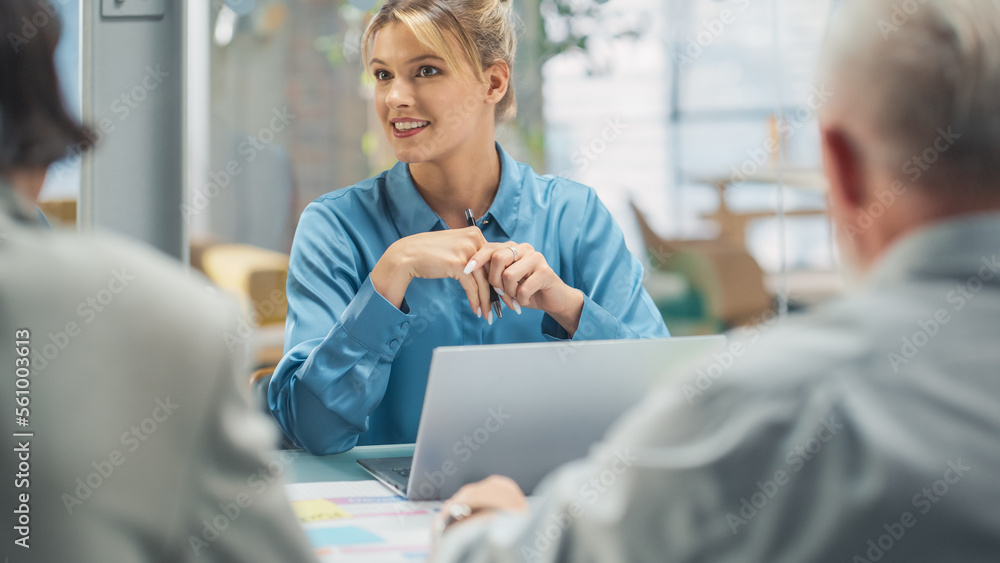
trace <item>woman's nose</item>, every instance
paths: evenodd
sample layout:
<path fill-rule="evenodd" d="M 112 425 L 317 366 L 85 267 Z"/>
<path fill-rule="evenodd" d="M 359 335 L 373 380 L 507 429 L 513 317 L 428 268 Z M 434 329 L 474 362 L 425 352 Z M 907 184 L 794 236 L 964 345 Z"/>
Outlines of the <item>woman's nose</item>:
<path fill-rule="evenodd" d="M 395 79 L 392 82 L 386 95 L 386 104 L 391 108 L 406 107 L 411 106 L 413 102 L 412 89 L 407 80 Z"/>

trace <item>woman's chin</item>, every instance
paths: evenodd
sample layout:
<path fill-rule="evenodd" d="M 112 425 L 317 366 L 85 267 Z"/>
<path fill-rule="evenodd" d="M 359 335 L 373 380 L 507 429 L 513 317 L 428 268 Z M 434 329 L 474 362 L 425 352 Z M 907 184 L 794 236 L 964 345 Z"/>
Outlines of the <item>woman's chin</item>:
<path fill-rule="evenodd" d="M 427 156 L 426 151 L 414 148 L 407 148 L 405 149 L 398 149 L 394 150 L 396 159 L 400 162 L 407 164 L 418 164 L 427 160 Z"/>

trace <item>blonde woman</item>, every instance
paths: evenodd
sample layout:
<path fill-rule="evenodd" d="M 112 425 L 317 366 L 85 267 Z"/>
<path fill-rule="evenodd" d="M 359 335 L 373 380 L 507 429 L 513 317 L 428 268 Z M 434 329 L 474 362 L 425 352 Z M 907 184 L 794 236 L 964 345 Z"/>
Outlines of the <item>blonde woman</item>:
<path fill-rule="evenodd" d="M 509 0 L 389 0 L 372 20 L 363 38 L 364 61 L 375 82 L 375 110 L 399 163 L 375 177 L 320 197 L 303 211 L 293 243 L 288 282 L 289 305 L 284 354 L 269 387 L 269 407 L 284 431 L 295 442 L 316 455 L 345 451 L 356 445 L 414 442 L 432 351 L 435 346 L 563 340 L 669 337 L 661 316 L 642 285 L 642 265 L 628 252 L 620 229 L 592 189 L 558 177 L 537 175 L 530 167 L 513 159 L 495 142 L 496 124 L 515 115 L 516 105 L 511 79 L 517 39 Z M 491 308 L 491 288 L 508 309 Z M 471 210 L 473 226 L 468 226 L 466 210 Z"/>

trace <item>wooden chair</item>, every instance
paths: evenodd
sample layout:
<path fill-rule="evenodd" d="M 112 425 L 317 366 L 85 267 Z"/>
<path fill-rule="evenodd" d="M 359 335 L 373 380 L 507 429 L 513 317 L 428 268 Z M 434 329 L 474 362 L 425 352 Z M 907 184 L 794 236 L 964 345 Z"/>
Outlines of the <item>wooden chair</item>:
<path fill-rule="evenodd" d="M 727 327 L 731 327 L 751 323 L 773 307 L 773 301 L 764 283 L 764 273 L 755 260 L 743 247 L 725 240 L 668 240 L 661 237 L 652 229 L 644 216 L 633 203 L 633 207 L 653 269 L 678 272 L 685 276 L 703 297 L 712 316 L 724 322 Z"/>

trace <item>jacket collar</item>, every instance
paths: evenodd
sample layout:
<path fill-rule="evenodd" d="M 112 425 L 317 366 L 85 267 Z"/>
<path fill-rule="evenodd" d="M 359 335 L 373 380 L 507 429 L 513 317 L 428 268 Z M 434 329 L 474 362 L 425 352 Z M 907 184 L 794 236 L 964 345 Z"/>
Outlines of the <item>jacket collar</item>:
<path fill-rule="evenodd" d="M 4 180 L 0 178 L 0 219 L 5 221 L 12 219 L 22 222 L 31 223 L 37 223 L 37 218 L 35 211 L 35 206 L 14 189 Z"/>
<path fill-rule="evenodd" d="M 965 215 L 934 224 L 907 236 L 890 248 L 874 268 L 867 283 L 876 287 L 883 287 L 909 280 L 955 280 L 967 282 L 977 277 L 983 285 L 1000 285 L 1000 213 L 992 212 Z"/>

